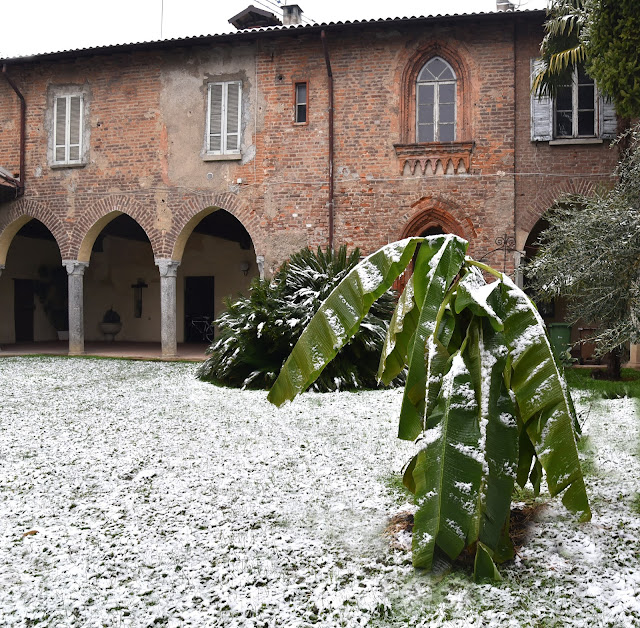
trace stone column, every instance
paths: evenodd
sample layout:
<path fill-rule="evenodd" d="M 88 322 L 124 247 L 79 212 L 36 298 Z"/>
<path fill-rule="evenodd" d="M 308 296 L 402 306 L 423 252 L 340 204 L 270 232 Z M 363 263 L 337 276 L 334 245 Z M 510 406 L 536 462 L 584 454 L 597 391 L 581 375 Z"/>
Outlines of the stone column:
<path fill-rule="evenodd" d="M 625 367 L 639 369 L 640 367 L 640 345 L 636 344 L 630 344 L 630 359 L 628 364 L 624 365 Z"/>
<path fill-rule="evenodd" d="M 181 262 L 169 259 L 156 259 L 155 263 L 159 267 L 160 277 L 161 307 L 161 345 L 162 357 L 175 357 L 177 353 L 176 312 L 176 284 L 177 270 L 180 263 Z"/>
<path fill-rule="evenodd" d="M 521 290 L 524 286 L 524 272 L 523 274 L 524 264 L 525 252 L 516 250 L 514 252 L 514 282 Z"/>
<path fill-rule="evenodd" d="M 5 269 L 5 265 L 0 264 L 0 276 L 2 275 L 2 271 Z M 0 353 L 2 353 L 2 350 L 0 346 Z"/>
<path fill-rule="evenodd" d="M 260 279 L 264 280 L 264 267 L 265 259 L 263 255 L 257 255 L 256 257 L 256 261 L 259 272 L 259 275 Z"/>
<path fill-rule="evenodd" d="M 68 306 L 69 328 L 69 355 L 84 355 L 84 314 L 83 279 L 84 273 L 89 264 L 88 262 L 82 262 L 75 260 L 63 260 L 63 264 L 68 272 Z"/>

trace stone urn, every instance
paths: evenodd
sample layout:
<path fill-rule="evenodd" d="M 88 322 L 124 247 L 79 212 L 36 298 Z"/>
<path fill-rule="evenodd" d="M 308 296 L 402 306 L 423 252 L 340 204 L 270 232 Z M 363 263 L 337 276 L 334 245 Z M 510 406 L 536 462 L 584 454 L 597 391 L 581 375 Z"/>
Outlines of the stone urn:
<path fill-rule="evenodd" d="M 114 341 L 116 336 L 120 331 L 122 327 L 122 323 L 119 314 L 111 308 L 104 314 L 102 322 L 99 325 L 106 341 Z"/>

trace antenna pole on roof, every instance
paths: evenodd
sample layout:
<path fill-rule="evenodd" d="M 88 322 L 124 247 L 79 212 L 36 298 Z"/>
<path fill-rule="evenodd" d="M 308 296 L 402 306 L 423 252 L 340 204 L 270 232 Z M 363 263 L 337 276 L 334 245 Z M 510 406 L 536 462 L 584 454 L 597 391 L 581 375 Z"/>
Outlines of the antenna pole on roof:
<path fill-rule="evenodd" d="M 161 0 L 161 8 L 160 27 L 160 39 L 164 38 L 163 37 L 163 10 L 164 0 Z"/>

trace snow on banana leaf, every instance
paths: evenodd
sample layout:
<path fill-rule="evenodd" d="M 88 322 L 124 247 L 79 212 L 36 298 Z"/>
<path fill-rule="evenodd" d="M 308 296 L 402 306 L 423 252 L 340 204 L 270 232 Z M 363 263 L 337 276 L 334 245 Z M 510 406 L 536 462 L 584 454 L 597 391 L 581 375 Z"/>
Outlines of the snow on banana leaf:
<path fill-rule="evenodd" d="M 528 297 L 501 273 L 465 257 L 467 242 L 451 235 L 410 239 L 388 246 L 363 261 L 330 295 L 300 338 L 268 397 L 278 405 L 309 386 L 324 366 L 355 331 L 374 299 L 387 289 L 411 259 L 417 244 L 422 242 L 413 271 L 391 321 L 379 368 L 379 378 L 387 383 L 408 365 L 407 377 L 399 424 L 399 438 L 416 440 L 420 450 L 406 467 L 403 481 L 415 495 L 417 506 L 413 535 L 413 562 L 416 567 L 430 568 L 439 554 L 454 559 L 466 548 L 475 550 L 475 578 L 500 578 L 495 563 L 512 555 L 508 532 L 511 494 L 515 480 L 522 484 L 529 478 L 537 489 L 544 469 L 552 496 L 564 490 L 563 503 L 584 520 L 591 516 L 575 443 L 578 426 L 569 392 L 551 350 L 542 321 Z M 480 269 L 498 279 L 488 285 Z"/>
<path fill-rule="evenodd" d="M 430 383 L 438 387 L 440 383 L 439 378 L 433 374 L 437 372 L 438 352 L 434 350 L 427 352 L 425 361 L 425 351 L 428 337 L 433 336 L 437 321 L 437 317 L 451 284 L 460 271 L 465 258 L 468 243 L 455 235 L 446 235 L 427 240 L 420 248 L 414 268 L 414 299 L 419 308 L 419 316 L 417 325 L 409 346 L 407 357 L 408 369 L 399 422 L 398 437 L 407 440 L 415 440 L 424 428 L 425 400 L 429 395 L 428 387 Z M 384 373 L 385 369 L 383 357 L 379 371 Z M 435 337 L 434 344 L 441 339 Z"/>
<path fill-rule="evenodd" d="M 505 334 L 510 351 L 512 368 L 511 387 L 517 400 L 520 416 L 540 463 L 546 474 L 546 480 L 551 495 L 555 496 L 564 490 L 562 501 L 569 510 L 578 514 L 583 521 L 589 520 L 591 515 L 576 445 L 576 435 L 580 431 L 570 394 L 560 368 L 555 359 L 541 318 L 531 300 L 507 277 L 502 277 L 502 299 L 505 315 Z"/>
<path fill-rule="evenodd" d="M 268 400 L 278 406 L 293 398 L 312 384 L 324 368 L 355 333 L 374 301 L 387 291 L 410 262 L 417 246 L 424 238 L 409 238 L 387 245 L 363 260 L 349 272 L 336 288 L 329 294 L 299 338 L 268 395 Z"/>

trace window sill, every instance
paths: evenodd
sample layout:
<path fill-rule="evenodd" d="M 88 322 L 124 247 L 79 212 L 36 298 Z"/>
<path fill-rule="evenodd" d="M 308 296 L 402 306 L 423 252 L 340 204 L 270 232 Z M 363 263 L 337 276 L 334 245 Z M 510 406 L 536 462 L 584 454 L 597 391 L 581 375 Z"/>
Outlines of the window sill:
<path fill-rule="evenodd" d="M 216 155 L 206 154 L 201 157 L 204 162 L 223 161 L 241 160 L 243 156 L 239 153 L 235 153 L 233 154 L 224 154 Z"/>
<path fill-rule="evenodd" d="M 395 144 L 394 148 L 399 161 L 401 173 L 416 174 L 416 166 L 420 168 L 419 173 L 427 175 L 432 174 L 465 174 L 470 172 L 471 166 L 471 157 L 475 142 L 435 142 L 433 143 Z"/>
<path fill-rule="evenodd" d="M 51 164 L 50 167 L 52 169 L 62 169 L 79 168 L 83 168 L 87 166 L 87 162 L 80 163 L 61 163 Z"/>
<path fill-rule="evenodd" d="M 601 138 L 562 138 L 564 139 L 559 139 L 549 140 L 549 146 L 572 145 L 580 145 L 601 144 L 605 141 Z"/>

